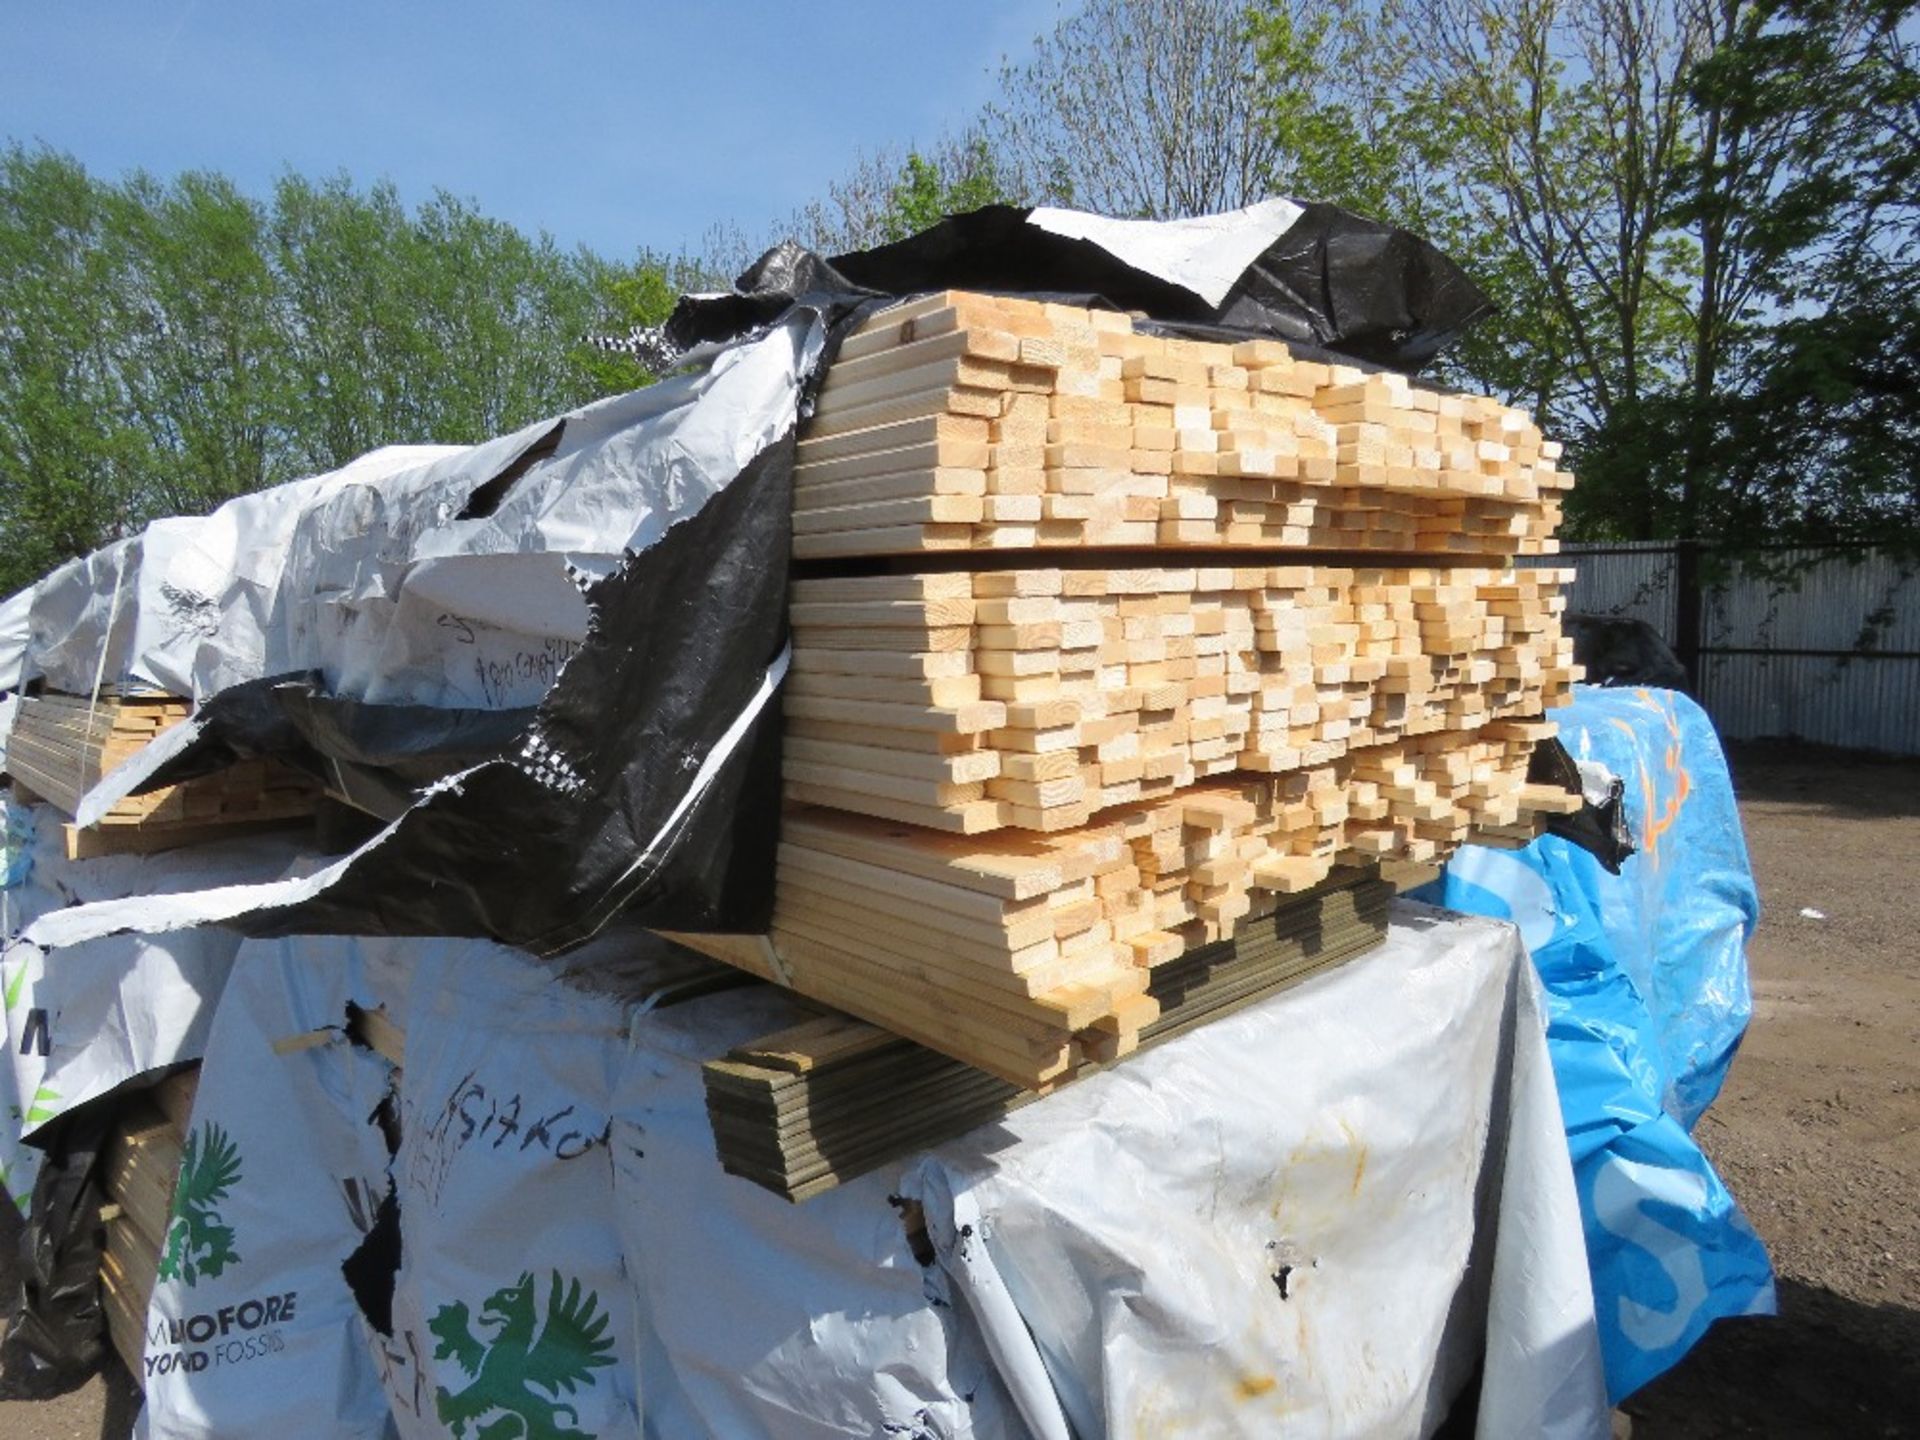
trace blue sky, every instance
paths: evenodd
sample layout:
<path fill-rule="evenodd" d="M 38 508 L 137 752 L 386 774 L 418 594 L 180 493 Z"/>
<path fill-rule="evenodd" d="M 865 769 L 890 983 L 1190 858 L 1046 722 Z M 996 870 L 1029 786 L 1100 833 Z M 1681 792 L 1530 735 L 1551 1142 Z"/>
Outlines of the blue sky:
<path fill-rule="evenodd" d="M 259 195 L 286 169 L 392 179 L 411 202 L 439 187 L 476 199 L 487 213 L 616 255 L 695 245 L 711 222 L 733 221 L 754 239 L 845 171 L 858 153 L 957 129 L 991 96 L 1001 55 L 1018 55 L 1060 16 L 1059 0 L 980 0 L 953 4 L 851 0 L 846 3 L 616 3 L 612 0 L 440 3 L 423 0 L 0 0 L 0 137 L 63 149 L 99 173 L 220 169 Z"/>

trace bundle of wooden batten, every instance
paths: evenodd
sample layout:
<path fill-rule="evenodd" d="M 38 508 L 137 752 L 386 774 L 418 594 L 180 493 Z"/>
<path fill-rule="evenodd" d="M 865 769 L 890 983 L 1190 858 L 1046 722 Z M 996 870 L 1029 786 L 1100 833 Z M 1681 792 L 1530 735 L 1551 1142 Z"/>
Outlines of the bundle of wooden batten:
<path fill-rule="evenodd" d="M 847 339 L 796 450 L 792 671 L 785 694 L 787 796 L 772 927 L 763 937 L 680 937 L 701 949 L 1019 1085 L 1043 1088 L 1127 1052 L 1159 1015 L 1152 973 L 1317 884 L 1340 862 L 1439 858 L 1478 829 L 1512 839 L 1578 799 L 1526 783 L 1530 759 L 1575 673 L 1559 627 L 1561 571 L 1514 568 L 1516 556 L 1550 552 L 1567 477 L 1527 416 L 1490 400 L 1440 394 L 1396 377 L 1302 359 L 1272 340 L 1231 345 L 1143 334 L 1121 315 L 948 292 L 884 310 Z"/>
<path fill-rule="evenodd" d="M 933 552 L 1087 546 L 1306 548 L 1452 556 L 1550 553 L 1568 475 L 1555 466 L 1561 452 L 1521 412 L 1486 399 L 1423 390 L 1399 376 L 1303 359 L 1275 340 L 1222 344 L 1139 333 L 1126 315 L 947 291 L 885 310 L 844 342 L 797 450 L 794 554 L 803 560 Z"/>
<path fill-rule="evenodd" d="M 1009 826 L 1046 832 L 1074 828 L 1110 807 L 1173 793 L 1232 771 L 1285 772 L 1411 736 L 1473 730 L 1493 720 L 1538 716 L 1564 694 L 1570 649 L 1558 630 L 1560 570 L 1368 569 L 1301 565 L 1039 569 L 800 579 L 792 588 L 793 660 L 786 701 L 785 780 L 794 799 L 972 835 Z"/>
<path fill-rule="evenodd" d="M 758 1038 L 703 1067 L 707 1107 L 722 1167 L 792 1200 L 804 1200 L 891 1160 L 1003 1117 L 1038 1094 L 863 1022 L 830 1015 Z M 1190 951 L 1153 969 L 1149 991 L 1162 1013 L 1141 1032 L 1144 1046 L 1228 1014 L 1320 970 L 1366 952 L 1384 937 L 1391 887 L 1371 871 L 1343 871 L 1307 895 L 1294 896 L 1260 923 L 1244 925 L 1234 937 Z"/>
<path fill-rule="evenodd" d="M 105 1150 L 102 1180 L 108 1199 L 100 1215 L 105 1232 L 101 1272 L 102 1298 L 110 1340 L 131 1377 L 142 1378 L 149 1303 L 172 1221 L 172 1209 L 198 1078 L 198 1066 L 171 1075 L 147 1092 L 127 1097 Z"/>
<path fill-rule="evenodd" d="M 103 777 L 191 713 L 190 702 L 174 697 L 144 694 L 81 696 L 50 693 L 21 697 L 6 744 L 5 765 L 19 796 L 40 801 L 72 817 L 83 798 Z M 118 800 L 93 827 L 65 826 L 66 849 L 70 860 L 116 853 L 144 853 L 231 836 L 250 828 L 283 824 L 312 816 L 320 795 L 317 783 L 276 761 L 251 758 L 214 774 Z"/>

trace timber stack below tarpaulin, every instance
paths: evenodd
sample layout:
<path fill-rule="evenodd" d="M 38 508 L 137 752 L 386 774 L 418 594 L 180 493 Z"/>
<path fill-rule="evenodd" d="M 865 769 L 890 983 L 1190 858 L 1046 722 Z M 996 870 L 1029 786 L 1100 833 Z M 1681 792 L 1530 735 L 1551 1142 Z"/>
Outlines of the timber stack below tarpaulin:
<path fill-rule="evenodd" d="M 315 781 L 275 759 L 247 759 L 216 773 L 119 799 L 92 825 L 64 824 L 65 852 L 71 861 L 113 854 L 149 854 L 312 820 L 321 793 Z M 4 748 L 5 763 L 17 799 L 46 803 L 72 820 L 88 792 L 115 769 L 191 714 L 189 700 L 151 693 L 107 691 L 88 697 L 47 692 L 22 697 Z"/>
<path fill-rule="evenodd" d="M 791 673 L 785 688 L 784 815 L 772 929 L 765 935 L 672 938 L 1031 1091 L 1128 1054 L 1163 1014 L 1155 974 L 1324 884 L 1337 866 L 1438 860 L 1471 837 L 1512 844 L 1579 798 L 1528 781 L 1531 758 L 1576 673 L 1560 627 L 1562 570 L 1515 567 L 1516 557 L 1550 554 L 1569 476 L 1527 415 L 1488 399 L 1441 393 L 1394 375 L 1302 358 L 1272 339 L 1233 344 L 1150 335 L 1123 314 L 950 291 L 883 309 L 846 338 L 796 448 Z"/>

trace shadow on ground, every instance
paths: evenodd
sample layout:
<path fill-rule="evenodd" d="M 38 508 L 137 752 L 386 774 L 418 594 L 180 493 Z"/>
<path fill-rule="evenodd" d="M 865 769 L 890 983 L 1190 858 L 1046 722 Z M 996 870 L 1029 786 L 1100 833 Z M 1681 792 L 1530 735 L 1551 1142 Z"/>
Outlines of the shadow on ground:
<path fill-rule="evenodd" d="M 1920 1310 L 1904 1306 L 1868 1304 L 1795 1281 L 1780 1282 L 1778 1317 L 1721 1321 L 1679 1367 L 1631 1397 L 1621 1406 L 1633 1419 L 1635 1440 L 1731 1436 L 1920 1437 Z"/>

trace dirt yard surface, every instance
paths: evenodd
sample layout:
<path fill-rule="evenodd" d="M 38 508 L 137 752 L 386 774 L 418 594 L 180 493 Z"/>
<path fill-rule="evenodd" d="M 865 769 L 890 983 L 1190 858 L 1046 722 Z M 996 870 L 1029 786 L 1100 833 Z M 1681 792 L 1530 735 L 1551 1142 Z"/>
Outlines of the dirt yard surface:
<path fill-rule="evenodd" d="M 1920 906 L 1920 764 L 1864 761 L 1770 748 L 1736 752 L 1733 766 L 1765 917 L 1750 952 L 1755 998 L 1754 1023 L 1720 1099 L 1700 1126 L 1700 1138 L 1767 1243 L 1780 1275 L 1780 1317 L 1721 1323 L 1678 1369 L 1626 1402 L 1635 1440 L 1729 1436 L 1920 1437 Z M 91 1440 L 100 1433 L 105 1390 L 97 1379 L 79 1393 L 46 1404 L 0 1403 L 0 1440 Z"/>
<path fill-rule="evenodd" d="M 1920 763 L 1853 761 L 1769 747 L 1737 750 L 1732 764 L 1764 913 L 1750 952 L 1755 1018 L 1723 1092 L 1698 1129 L 1701 1142 L 1768 1245 L 1779 1276 L 1779 1318 L 1724 1322 L 1674 1371 L 1626 1402 L 1636 1440 L 1731 1435 L 1876 1437 L 1920 1435 L 1920 908 Z"/>

